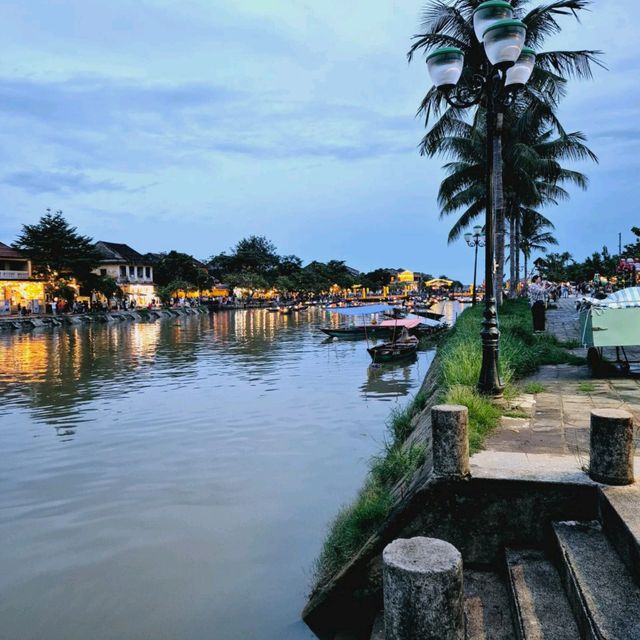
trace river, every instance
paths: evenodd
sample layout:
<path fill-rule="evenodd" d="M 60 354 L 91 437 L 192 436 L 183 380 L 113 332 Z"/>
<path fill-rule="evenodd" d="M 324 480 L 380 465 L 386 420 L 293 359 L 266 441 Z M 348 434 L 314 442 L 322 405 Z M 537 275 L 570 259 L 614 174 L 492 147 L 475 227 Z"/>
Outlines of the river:
<path fill-rule="evenodd" d="M 319 309 L 289 317 L 260 310 L 231 312 L 137 324 L 91 325 L 0 335 L 0 425 L 2 456 L 0 467 L 0 637 L 4 640 L 203 640 L 300 640 L 314 637 L 299 618 L 309 587 L 312 565 L 332 516 L 358 492 L 369 458 L 380 449 L 390 409 L 417 391 L 434 353 L 421 352 L 416 363 L 371 372 L 364 342 L 325 341 L 317 326 L 337 319 Z"/>

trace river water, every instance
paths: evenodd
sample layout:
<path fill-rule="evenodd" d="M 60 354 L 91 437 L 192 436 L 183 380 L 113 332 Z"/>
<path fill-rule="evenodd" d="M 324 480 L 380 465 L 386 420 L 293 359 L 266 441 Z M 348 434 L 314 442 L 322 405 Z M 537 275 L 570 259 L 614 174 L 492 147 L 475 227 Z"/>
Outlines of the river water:
<path fill-rule="evenodd" d="M 5 640 L 187 640 L 296 640 L 314 637 L 298 618 L 309 588 L 312 565 L 332 516 L 356 494 L 365 474 L 367 461 L 381 447 L 388 412 L 416 392 L 431 362 L 432 352 L 421 352 L 416 363 L 369 372 L 365 342 L 325 341 L 317 326 L 337 319 L 319 309 L 289 317 L 255 310 L 164 320 L 151 324 L 92 325 L 0 335 L 0 639 Z"/>

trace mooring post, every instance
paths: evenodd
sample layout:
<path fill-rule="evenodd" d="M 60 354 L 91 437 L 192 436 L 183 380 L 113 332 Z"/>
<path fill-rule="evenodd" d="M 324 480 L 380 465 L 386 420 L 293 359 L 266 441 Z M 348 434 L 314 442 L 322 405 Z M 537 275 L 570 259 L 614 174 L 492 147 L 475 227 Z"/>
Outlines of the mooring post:
<path fill-rule="evenodd" d="M 431 409 L 433 446 L 434 472 L 439 475 L 450 477 L 464 477 L 470 475 L 469 456 L 468 419 L 468 408 L 461 405 L 436 405 Z"/>
<path fill-rule="evenodd" d="M 589 474 L 591 478 L 597 482 L 610 485 L 627 485 L 634 483 L 634 455 L 635 449 L 634 438 L 633 417 L 629 412 L 616 409 L 594 409 L 591 413 L 590 436 L 590 457 Z"/>
<path fill-rule="evenodd" d="M 423 537 L 398 539 L 388 545 L 383 552 L 383 583 L 385 640 L 464 640 L 463 565 L 461 554 L 454 546 L 442 540 Z"/>

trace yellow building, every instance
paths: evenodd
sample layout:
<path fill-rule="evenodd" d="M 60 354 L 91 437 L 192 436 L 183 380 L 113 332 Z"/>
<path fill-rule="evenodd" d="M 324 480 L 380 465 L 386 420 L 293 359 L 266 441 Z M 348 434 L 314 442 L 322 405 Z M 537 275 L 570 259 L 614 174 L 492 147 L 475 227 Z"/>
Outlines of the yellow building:
<path fill-rule="evenodd" d="M 0 242 L 0 314 L 17 313 L 21 307 L 26 308 L 35 313 L 44 311 L 44 303 L 45 299 L 44 282 L 33 279 L 31 261 L 18 251 Z"/>
<path fill-rule="evenodd" d="M 400 271 L 391 276 L 389 288 L 392 293 L 403 295 L 407 295 L 411 293 L 418 292 L 420 288 L 422 274 L 408 270 Z"/>

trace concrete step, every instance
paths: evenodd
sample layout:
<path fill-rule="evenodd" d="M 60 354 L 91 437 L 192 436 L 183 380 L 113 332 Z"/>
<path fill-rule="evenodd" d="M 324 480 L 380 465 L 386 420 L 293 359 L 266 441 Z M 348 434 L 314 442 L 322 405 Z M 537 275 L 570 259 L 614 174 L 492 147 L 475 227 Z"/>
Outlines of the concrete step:
<path fill-rule="evenodd" d="M 583 638 L 590 640 L 638 640 L 640 636 L 640 592 L 631 575 L 597 522 L 582 523 L 578 522 L 555 522 L 553 528 L 559 563 L 559 572 Z"/>
<path fill-rule="evenodd" d="M 568 600 L 563 589 L 559 574 L 541 550 L 515 550 L 507 549 L 505 553 L 512 599 L 514 626 L 518 640 L 575 640 L 580 637 L 579 631 Z"/>
<path fill-rule="evenodd" d="M 381 610 L 375 619 L 371 634 L 370 640 L 385 640 L 384 614 Z"/>
<path fill-rule="evenodd" d="M 635 485 L 617 487 L 611 486 L 601 487 L 599 494 L 600 519 L 605 532 L 623 561 L 635 580 L 636 584 L 640 584 L 640 485 Z"/>
<path fill-rule="evenodd" d="M 466 640 L 514 640 L 515 636 L 511 613 L 508 589 L 503 579 L 498 573 L 489 571 L 478 571 L 465 568 L 464 573 L 464 590 L 466 629 Z"/>

